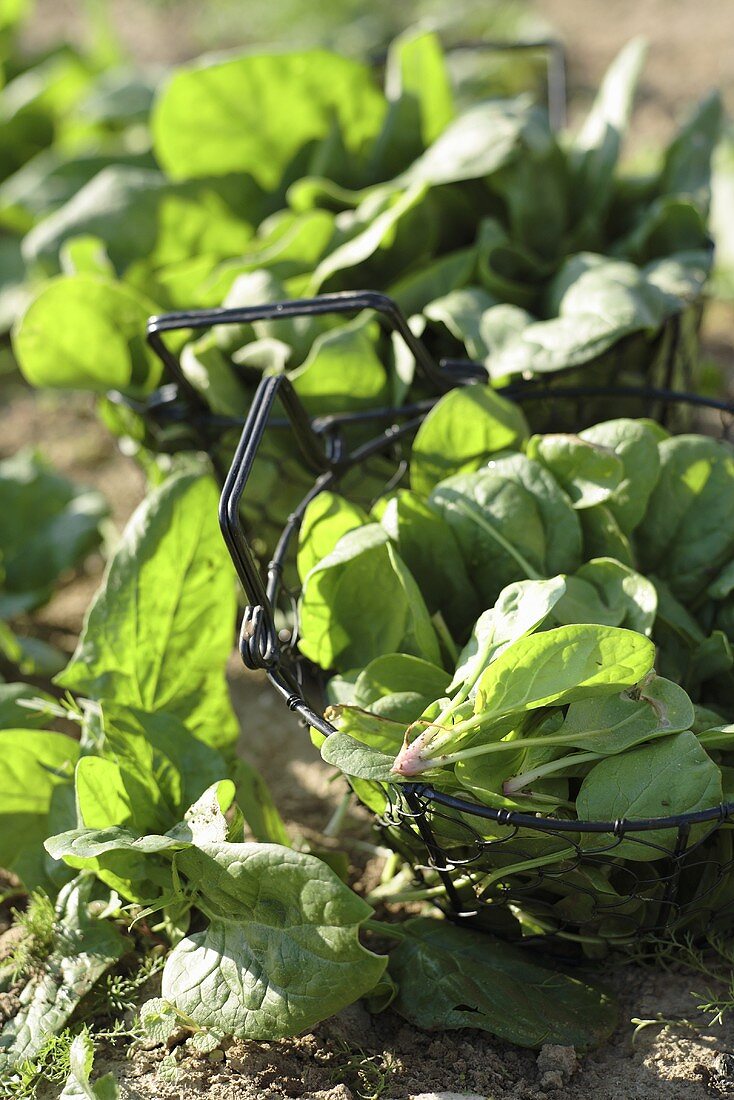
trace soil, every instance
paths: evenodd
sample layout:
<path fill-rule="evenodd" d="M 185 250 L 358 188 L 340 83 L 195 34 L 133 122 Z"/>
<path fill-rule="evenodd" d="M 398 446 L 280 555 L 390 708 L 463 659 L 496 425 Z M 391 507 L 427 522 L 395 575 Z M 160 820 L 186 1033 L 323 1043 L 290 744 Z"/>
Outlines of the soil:
<path fill-rule="evenodd" d="M 395 1100 L 449 1091 L 500 1100 L 618 1100 L 697 1100 L 734 1095 L 734 1019 L 715 1026 L 697 1008 L 690 989 L 699 989 L 703 980 L 682 972 L 663 973 L 639 966 L 615 964 L 602 975 L 620 998 L 619 1028 L 604 1049 L 578 1056 L 571 1048 L 545 1047 L 539 1054 L 514 1048 L 474 1030 L 433 1036 L 409 1027 L 391 1011 L 373 1018 L 358 1004 L 299 1039 L 271 1043 L 237 1042 L 201 1058 L 188 1051 L 102 1049 L 94 1072 L 114 1071 L 122 1100 L 278 1100 L 292 1097 L 325 1100 L 378 1096 Z M 641 141 L 662 138 L 688 102 L 718 83 L 734 107 L 734 4 L 719 0 L 539 0 L 534 7 L 556 27 L 569 46 L 569 84 L 575 104 L 583 104 L 619 45 L 638 32 L 648 35 L 652 45 L 635 126 Z M 96 418 L 91 398 L 34 394 L 15 379 L 5 380 L 0 391 L 0 457 L 28 445 L 38 446 L 59 469 L 76 480 L 100 489 L 110 503 L 113 527 L 119 530 L 144 493 L 144 480 L 133 460 L 123 457 Z M 304 843 L 322 844 L 321 833 L 345 791 L 321 762 L 305 731 L 259 676 L 246 673 L 234 658 L 229 672 L 233 698 L 242 722 L 241 752 L 262 770 L 295 837 Z M 176 60 L 194 53 L 186 6 L 122 0 L 111 5 L 115 22 L 128 29 L 127 42 L 141 60 Z M 70 653 L 104 563 L 96 555 L 34 619 L 33 630 Z M 369 889 L 378 879 L 381 859 L 364 857 L 364 841 L 375 841 L 367 814 L 350 807 L 342 832 L 357 889 Z M 704 354 L 728 374 L 734 362 L 734 328 L 731 309 L 718 303 L 709 313 L 704 332 Z M 35 41 L 82 34 L 81 6 L 68 0 L 39 0 Z M 661 1021 L 634 1032 L 636 1019 Z"/>

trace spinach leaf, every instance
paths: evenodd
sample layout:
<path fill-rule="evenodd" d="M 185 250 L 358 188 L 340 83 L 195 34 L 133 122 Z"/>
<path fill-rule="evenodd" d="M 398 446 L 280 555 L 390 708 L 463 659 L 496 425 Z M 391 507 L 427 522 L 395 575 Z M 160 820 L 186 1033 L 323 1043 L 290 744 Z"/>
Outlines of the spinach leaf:
<path fill-rule="evenodd" d="M 318 336 L 306 360 L 290 377 L 293 386 L 308 412 L 312 414 L 327 415 L 338 412 L 355 411 L 388 403 L 388 376 L 376 351 L 374 322 L 357 317 L 354 322 Z"/>
<path fill-rule="evenodd" d="M 687 731 L 606 759 L 596 765 L 582 783 L 576 802 L 579 818 L 594 821 L 659 818 L 713 808 L 723 801 L 721 773 L 692 732 Z M 613 847 L 614 855 L 634 861 L 654 861 L 669 852 L 675 840 L 675 829 L 655 829 L 647 832 L 631 834 Z M 609 842 L 603 836 L 586 841 L 593 846 Z M 705 832 L 707 826 L 693 826 L 694 835 Z"/>
<path fill-rule="evenodd" d="M 145 344 L 143 336 L 148 316 L 157 311 L 152 303 L 126 285 L 102 276 L 82 274 L 50 280 L 33 299 L 14 331 L 13 344 L 15 353 L 24 376 L 34 385 L 105 392 L 113 388 L 145 394 L 153 389 L 160 377 L 160 365 Z M 78 338 L 81 331 L 86 335 L 83 341 Z"/>
<path fill-rule="evenodd" d="M 506 647 L 534 630 L 542 624 L 564 598 L 566 592 L 567 580 L 560 576 L 544 581 L 520 581 L 507 586 L 500 594 L 495 605 L 480 616 L 476 623 L 469 641 L 460 654 L 454 676 L 445 692 L 450 693 L 465 684 L 474 685 L 482 672 Z"/>
<path fill-rule="evenodd" d="M 177 866 L 195 890 L 196 904 L 210 920 L 207 929 L 183 939 L 168 957 L 163 976 L 162 996 L 201 1026 L 211 1025 L 227 1034 L 254 1039 L 274 1039 L 303 1032 L 370 990 L 378 982 L 386 961 L 363 948 L 358 941 L 358 927 L 371 913 L 370 907 L 349 890 L 327 866 L 314 857 L 275 846 L 248 844 L 201 844 L 178 854 Z"/>
<path fill-rule="evenodd" d="M 650 637 L 655 621 L 658 601 L 655 586 L 650 580 L 612 558 L 597 558 L 587 562 L 572 576 L 566 578 L 566 593 L 552 613 L 559 624 L 590 623 L 613 626 L 626 626 Z"/>
<path fill-rule="evenodd" d="M 587 234 L 596 232 L 613 195 L 614 174 L 631 111 L 635 89 L 645 57 L 646 47 L 644 40 L 637 38 L 628 43 L 622 50 L 606 73 L 591 110 L 572 147 L 572 209 L 578 209 L 580 204 L 583 214 L 577 233 L 582 239 Z"/>
<path fill-rule="evenodd" d="M 484 672 L 478 682 L 474 713 L 498 716 L 555 703 L 568 703 L 592 696 L 601 696 L 635 686 L 651 671 L 654 658 L 654 647 L 650 641 L 633 631 L 618 628 L 587 625 L 573 625 L 556 628 L 520 639 L 507 648 Z"/>
<path fill-rule="evenodd" d="M 0 866 L 15 872 L 29 891 L 41 887 L 52 889 L 43 851 L 43 843 L 48 835 L 53 793 L 58 786 L 71 785 L 73 769 L 79 754 L 79 743 L 64 734 L 31 729 L 11 728 L 0 730 Z"/>
<path fill-rule="evenodd" d="M 60 576 L 83 560 L 101 541 L 100 525 L 107 513 L 106 503 L 99 493 L 80 489 L 54 471 L 39 454 L 31 450 L 22 450 L 0 463 L 0 512 L 13 521 L 3 523 L 0 534 L 0 616 L 9 618 L 33 609 L 49 599 Z"/>
<path fill-rule="evenodd" d="M 636 542 L 641 566 L 647 571 L 656 573 L 667 583 L 674 595 L 685 602 L 699 596 L 713 577 L 734 555 L 734 452 L 728 444 L 704 437 L 683 435 L 659 443 L 660 475 L 650 499 L 645 517 L 636 532 Z"/>
<path fill-rule="evenodd" d="M 653 737 L 670 735 L 691 729 L 694 719 L 693 705 L 684 690 L 676 684 L 661 677 L 654 676 L 635 689 L 601 698 L 589 699 L 571 703 L 564 720 L 554 739 L 568 746 L 602 754 L 617 754 Z"/>
<path fill-rule="evenodd" d="M 560 486 L 566 493 L 576 509 L 584 509 L 608 501 L 620 484 L 623 474 L 623 465 L 614 453 L 576 436 L 560 434 L 547 434 L 543 436 L 534 436 L 528 441 L 526 451 L 529 458 L 539 461 L 551 472 Z"/>
<path fill-rule="evenodd" d="M 628 534 L 636 528 L 644 516 L 650 496 L 658 479 L 660 465 L 657 442 L 645 423 L 627 418 L 596 424 L 580 432 L 580 438 L 599 447 L 609 448 L 621 461 L 623 469 L 623 478 L 605 503 L 623 531 Z"/>
<path fill-rule="evenodd" d="M 275 190 L 294 177 L 293 165 L 300 159 L 302 168 L 312 158 L 313 143 L 332 137 L 343 143 L 343 161 L 334 166 L 345 183 L 359 175 L 354 168 L 380 130 L 387 109 L 383 95 L 374 87 L 368 67 L 322 49 L 294 53 L 244 55 L 225 60 L 197 62 L 178 69 L 168 81 L 158 99 L 152 120 L 156 157 L 171 178 L 183 179 L 234 172 L 250 174 L 267 190 Z"/>
<path fill-rule="evenodd" d="M 478 597 L 468 576 L 457 542 L 451 529 L 438 512 L 416 494 L 407 490 L 399 490 L 386 504 L 380 518 L 381 524 L 395 544 L 399 554 L 418 584 L 430 613 L 440 612 L 453 635 L 459 638 L 464 638 L 475 615 Z"/>
<path fill-rule="evenodd" d="M 149 495 L 131 519 L 90 610 L 81 639 L 72 660 L 57 680 L 63 687 L 96 699 L 105 698 L 149 712 L 164 710 L 183 721 L 196 736 L 215 747 L 229 744 L 238 734 L 238 725 L 228 697 L 223 670 L 232 645 L 235 614 L 235 594 L 230 562 L 216 524 L 216 490 L 212 480 L 194 473 L 174 476 Z"/>
<path fill-rule="evenodd" d="M 322 667 L 344 670 L 365 665 L 381 654 L 399 651 L 423 657 L 435 664 L 441 664 L 438 643 L 426 606 L 415 581 L 395 550 L 386 532 L 378 524 L 370 524 L 348 533 L 341 538 L 334 551 L 307 575 L 300 602 L 301 652 Z"/>
<path fill-rule="evenodd" d="M 582 1049 L 596 1045 L 608 1037 L 616 1023 L 616 1006 L 610 995 L 576 977 L 542 966 L 523 951 L 481 933 L 428 918 L 416 918 L 400 926 L 404 936 L 390 956 L 390 972 L 398 983 L 398 994 L 393 1007 L 413 1026 L 428 1029 L 478 1028 L 520 1046 L 537 1048 L 546 1043 L 570 1044 Z"/>
<path fill-rule="evenodd" d="M 342 535 L 368 523 L 368 517 L 362 509 L 338 494 L 328 491 L 322 491 L 310 502 L 305 511 L 299 534 L 297 563 L 299 576 L 302 582 L 311 570 L 334 550 Z"/>
<path fill-rule="evenodd" d="M 449 474 L 479 469 L 492 454 L 509 449 L 516 449 L 529 436 L 524 416 L 520 408 L 496 394 L 489 386 L 474 385 L 452 390 L 439 401 L 423 420 L 412 446 L 410 474 L 411 486 L 415 492 L 426 495 Z"/>

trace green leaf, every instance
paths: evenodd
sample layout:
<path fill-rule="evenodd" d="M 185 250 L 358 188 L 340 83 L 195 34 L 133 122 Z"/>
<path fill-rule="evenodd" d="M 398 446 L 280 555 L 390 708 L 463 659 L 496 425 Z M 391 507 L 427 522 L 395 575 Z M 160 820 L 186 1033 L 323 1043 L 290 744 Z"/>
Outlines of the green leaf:
<path fill-rule="evenodd" d="M 587 562 L 572 576 L 566 578 L 567 592 L 553 612 L 558 624 L 587 623 L 614 626 L 624 626 L 650 636 L 656 616 L 658 602 L 655 587 L 649 579 L 611 558 L 597 558 Z"/>
<path fill-rule="evenodd" d="M 147 318 L 156 311 L 154 306 L 128 287 L 105 277 L 85 274 L 54 279 L 44 285 L 20 319 L 13 333 L 13 348 L 23 374 L 32 385 L 106 392 L 115 388 L 145 393 L 155 386 L 160 374 L 160 365 L 146 345 L 144 339 Z"/>
<path fill-rule="evenodd" d="M 430 322 L 443 324 L 455 339 L 463 343 L 470 358 L 482 361 L 489 352 L 482 329 L 483 315 L 497 302 L 483 290 L 474 286 L 455 290 L 443 297 L 433 300 L 423 308 L 423 312 Z"/>
<path fill-rule="evenodd" d="M 386 782 L 395 781 L 397 777 L 392 774 L 392 768 L 395 761 L 395 751 L 386 753 L 344 732 L 339 732 L 328 735 L 321 748 L 322 759 L 327 763 L 337 767 L 343 774 L 371 781 Z M 402 729 L 396 746 L 390 746 L 396 750 L 402 741 Z M 349 708 L 344 708 L 344 714 L 348 713 Z"/>
<path fill-rule="evenodd" d="M 386 503 L 380 522 L 396 545 L 399 554 L 418 584 L 430 613 L 440 612 L 453 635 L 459 638 L 464 638 L 475 615 L 478 598 L 466 572 L 457 542 L 451 529 L 438 512 L 416 494 L 407 490 L 401 490 Z"/>
<path fill-rule="evenodd" d="M 537 1048 L 549 1043 L 574 1046 L 582 1050 L 606 1040 L 616 1025 L 616 1006 L 610 995 L 577 977 L 538 964 L 528 953 L 475 931 L 428 918 L 418 918 L 400 925 L 405 937 L 390 955 L 390 971 L 400 987 L 393 1007 L 413 1026 L 430 1030 L 478 1028 L 519 1046 Z"/>
<path fill-rule="evenodd" d="M 181 720 L 201 740 L 216 747 L 229 744 L 237 737 L 238 725 L 228 697 L 224 669 L 232 646 L 235 615 L 235 595 L 231 564 L 217 526 L 217 491 L 211 479 L 195 474 L 182 474 L 169 479 L 140 505 L 130 521 L 90 610 L 75 654 L 57 681 L 65 688 L 95 699 L 106 698 L 153 713 L 162 709 Z"/>
<path fill-rule="evenodd" d="M 196 904 L 210 920 L 207 929 L 181 940 L 167 959 L 163 975 L 162 996 L 199 1025 L 212 1027 L 240 1038 L 272 1040 L 301 1033 L 369 991 L 378 982 L 387 961 L 367 951 L 358 942 L 359 925 L 373 912 L 324 864 L 314 857 L 272 845 L 244 844 L 202 844 L 178 855 L 177 866 L 196 892 Z"/>
<path fill-rule="evenodd" d="M 27 701 L 37 701 L 41 703 L 55 704 L 53 697 L 40 689 L 24 683 L 0 683 L 0 730 L 16 728 L 22 728 L 41 727 L 48 721 L 51 711 L 43 709 L 32 708 L 22 705 Z"/>
<path fill-rule="evenodd" d="M 314 294 L 339 286 L 334 281 L 335 277 L 355 269 L 359 272 L 360 268 L 370 262 L 374 265 L 380 260 L 393 277 L 401 275 L 401 258 L 408 264 L 426 260 L 431 254 L 431 239 L 435 231 L 426 201 L 427 187 L 417 184 L 408 187 L 405 191 L 385 194 L 383 206 L 375 211 L 373 202 L 360 206 L 354 215 L 351 231 L 347 239 L 324 257 L 317 267 L 308 285 L 308 292 Z M 357 285 L 364 283 L 364 276 L 360 274 Z"/>
<path fill-rule="evenodd" d="M 620 459 L 612 452 L 574 435 L 548 433 L 542 436 L 533 436 L 527 443 L 527 457 L 539 461 L 551 472 L 576 509 L 583 509 L 608 501 L 622 481 L 624 467 Z"/>
<path fill-rule="evenodd" d="M 24 728 L 0 730 L 0 866 L 15 871 L 30 891 L 40 886 L 50 888 L 42 844 L 48 835 L 49 817 L 53 792 L 60 785 L 71 784 L 73 769 L 79 754 L 79 743 L 64 734 Z"/>
<path fill-rule="evenodd" d="M 504 586 L 522 579 L 536 579 L 576 570 L 581 560 L 581 532 L 577 514 L 551 475 L 544 467 L 520 454 L 492 459 L 485 469 L 448 478 L 434 489 L 429 499 L 451 527 L 459 544 L 469 576 L 485 606 L 492 606 Z"/>
<path fill-rule="evenodd" d="M 590 625 L 573 625 L 556 628 L 520 639 L 506 649 L 485 671 L 478 682 L 475 704 L 475 713 L 489 713 L 499 716 L 551 704 L 568 703 L 592 696 L 601 696 L 634 687 L 651 671 L 656 651 L 651 642 L 636 632 L 619 628 Z"/>
<path fill-rule="evenodd" d="M 518 155 L 523 134 L 537 124 L 536 110 L 525 97 L 519 97 L 514 100 L 488 100 L 471 107 L 449 124 L 422 156 L 417 159 L 403 175 L 400 182 L 428 184 L 432 186 L 487 177 L 502 167 Z"/>
<path fill-rule="evenodd" d="M 597 446 L 612 451 L 621 461 L 623 469 L 623 478 L 607 501 L 607 506 L 623 532 L 628 533 L 636 528 L 644 516 L 649 499 L 657 481 L 660 464 L 657 443 L 653 434 L 645 424 L 628 418 L 621 418 L 592 426 L 579 433 L 580 438 Z"/>
<path fill-rule="evenodd" d="M 310 415 L 326 415 L 377 407 L 388 402 L 389 387 L 387 373 L 377 353 L 372 322 L 357 317 L 353 322 L 317 337 L 307 358 L 300 368 L 289 376 L 297 394 Z"/>
<path fill-rule="evenodd" d="M 394 40 L 389 47 L 385 70 L 385 90 L 389 105 L 382 130 L 377 137 L 370 158 L 370 173 L 377 179 L 386 179 L 402 171 L 435 139 L 452 119 L 454 114 L 451 83 L 439 37 L 434 33 L 419 33 L 409 30 Z"/>
<path fill-rule="evenodd" d="M 347 669 L 364 666 L 375 657 L 387 652 L 404 652 L 423 657 L 435 664 L 441 664 L 438 643 L 427 609 L 414 579 L 394 549 L 387 535 L 379 525 L 371 524 L 347 533 L 341 538 L 334 551 L 307 575 L 300 602 L 301 652 L 323 668 Z"/>
<path fill-rule="evenodd" d="M 419 715 L 428 703 L 445 694 L 449 679 L 448 673 L 443 669 L 418 657 L 400 653 L 382 655 L 374 659 L 357 676 L 350 699 L 345 701 L 353 702 L 361 707 L 370 707 L 385 698 L 397 695 L 414 697 L 423 701 L 418 711 Z"/>
<path fill-rule="evenodd" d="M 576 208 L 581 207 L 581 232 L 599 233 L 598 225 L 612 197 L 613 178 L 631 111 L 635 90 L 644 61 L 647 48 L 644 39 L 635 38 L 624 46 L 605 75 L 591 110 L 574 143 L 572 154 L 575 161 L 572 193 Z"/>
<path fill-rule="evenodd" d="M 237 799 L 253 837 L 258 842 L 278 844 L 289 847 L 291 843 L 290 836 L 266 783 L 262 776 L 251 764 L 240 758 L 235 764 L 232 774 L 237 790 Z"/>
<path fill-rule="evenodd" d="M 117 1084 L 113 1074 L 109 1073 L 100 1078 L 92 1085 L 90 1078 L 93 1063 L 94 1047 L 92 1040 L 87 1033 L 81 1033 L 73 1039 L 70 1051 L 70 1071 L 58 1100 L 117 1100 L 118 1092 Z"/>
<path fill-rule="evenodd" d="M 528 435 L 527 424 L 520 408 L 495 393 L 487 386 L 473 385 L 452 390 L 439 401 L 424 419 L 413 444 L 410 475 L 413 491 L 427 495 L 442 479 L 463 470 L 477 470 L 494 453 L 519 447 Z"/>
<path fill-rule="evenodd" d="M 734 451 L 728 444 L 700 436 L 682 435 L 662 442 L 659 447 L 661 465 L 658 481 L 650 498 L 645 519 L 635 533 L 641 565 L 646 571 L 654 572 L 666 582 L 675 596 L 685 601 L 700 595 L 720 568 L 730 561 L 734 552 Z"/>
<path fill-rule="evenodd" d="M 54 944 L 41 969 L 30 978 L 19 995 L 20 1004 L 14 1015 L 4 1023 L 0 1032 L 0 1069 L 7 1071 L 38 1055 L 50 1037 L 62 1030 L 82 999 L 105 972 L 126 953 L 127 943 L 109 922 L 91 915 L 89 908 L 94 881 L 91 877 L 80 877 L 63 888 L 57 899 Z"/>
<path fill-rule="evenodd" d="M 607 758 L 594 766 L 582 783 L 576 802 L 578 817 L 583 820 L 607 821 L 663 818 L 713 808 L 723 801 L 721 773 L 692 732 L 687 731 L 619 755 Z M 652 861 L 672 852 L 676 839 L 676 828 L 632 833 L 614 847 L 614 855 L 635 861 Z M 707 830 L 707 825 L 693 827 L 694 836 Z M 591 843 L 597 845 L 607 838 L 596 836 Z"/>
<path fill-rule="evenodd" d="M 708 211 L 711 177 L 711 158 L 720 136 L 723 112 L 720 94 L 713 90 L 701 102 L 690 115 L 666 151 L 660 182 L 662 193 L 691 195 L 704 212 Z"/>
<path fill-rule="evenodd" d="M 416 314 L 429 304 L 449 294 L 468 283 L 471 278 L 475 262 L 475 253 L 471 247 L 450 252 L 434 261 L 422 264 L 420 268 L 405 275 L 388 287 L 387 292 L 395 300 L 406 315 Z M 399 337 L 394 337 L 398 343 L 403 344 Z"/>
<path fill-rule="evenodd" d="M 588 254 L 582 254 L 570 258 L 547 289 L 545 311 L 552 319 L 531 323 L 503 345 L 487 362 L 491 377 L 500 378 L 506 375 L 544 373 L 582 364 L 601 355 L 625 336 L 638 332 L 654 335 L 668 315 L 679 308 L 680 303 L 664 292 L 632 264 Z"/>
<path fill-rule="evenodd" d="M 461 652 L 453 678 L 445 693 L 453 692 L 464 683 L 474 684 L 485 667 L 493 661 L 506 647 L 539 627 L 562 599 L 566 591 L 567 579 L 559 576 L 546 580 L 532 580 L 516 582 L 506 587 L 500 594 L 494 607 L 482 613 L 475 625 L 470 640 Z"/>
<path fill-rule="evenodd" d="M 570 704 L 562 726 L 555 736 L 569 746 L 607 755 L 620 753 L 646 740 L 690 730 L 695 718 L 693 705 L 685 692 L 679 685 L 660 677 L 655 676 L 636 690 L 599 699 L 588 699 Z"/>
<path fill-rule="evenodd" d="M 58 474 L 34 451 L 25 449 L 0 463 L 0 512 L 13 518 L 13 523 L 4 524 L 0 536 L 0 558 L 4 575 L 0 580 L 0 615 L 9 617 L 34 608 L 48 600 L 60 576 L 83 560 L 101 541 L 100 523 L 107 513 L 106 503 L 99 493 L 80 489 Z"/>
<path fill-rule="evenodd" d="M 328 491 L 323 491 L 316 496 L 306 508 L 300 529 L 297 562 L 299 576 L 302 582 L 313 567 L 329 555 L 335 548 L 340 538 L 349 531 L 364 525 L 369 521 L 364 510 L 338 494 Z"/>
<path fill-rule="evenodd" d="M 348 156 L 358 161 L 381 127 L 387 106 L 383 96 L 374 86 L 368 66 L 323 50 L 275 54 L 252 54 L 216 61 L 206 59 L 178 68 L 161 90 L 151 118 L 156 158 L 173 180 L 234 172 L 249 174 L 268 190 L 276 190 L 292 172 L 292 161 L 312 143 L 325 142 L 335 126 Z"/>
<path fill-rule="evenodd" d="M 222 755 L 214 748 L 195 737 L 180 719 L 166 712 L 150 713 L 103 699 L 101 704 L 104 738 L 100 751 L 105 760 L 110 760 L 126 771 L 147 789 L 149 812 L 159 802 L 165 830 L 173 825 L 204 792 L 228 773 L 228 767 Z M 152 831 L 147 825 L 139 831 Z M 118 820 L 109 824 L 123 824 Z"/>

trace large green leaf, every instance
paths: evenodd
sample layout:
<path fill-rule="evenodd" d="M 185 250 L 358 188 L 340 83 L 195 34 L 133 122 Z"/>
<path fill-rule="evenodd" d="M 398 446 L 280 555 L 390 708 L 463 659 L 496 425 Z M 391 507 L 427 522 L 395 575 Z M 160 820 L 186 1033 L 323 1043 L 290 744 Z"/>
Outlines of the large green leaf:
<path fill-rule="evenodd" d="M 607 821 L 665 818 L 713 808 L 723 803 L 722 777 L 719 769 L 690 730 L 603 760 L 593 767 L 581 785 L 576 803 L 579 818 L 584 820 Z M 673 852 L 676 842 L 676 827 L 642 832 L 631 832 L 614 849 L 614 855 L 637 861 L 653 861 Z M 586 839 L 589 846 L 609 843 L 611 838 L 598 836 Z M 694 827 L 692 840 L 707 826 Z"/>
<path fill-rule="evenodd" d="M 196 1022 L 242 1038 L 271 1040 L 300 1033 L 368 992 L 379 980 L 387 961 L 363 949 L 358 940 L 359 925 L 372 913 L 370 907 L 347 888 L 331 869 L 314 857 L 273 845 L 204 843 L 177 855 L 177 866 L 195 892 L 197 905 L 211 921 L 205 931 L 189 936 L 176 946 L 166 962 L 161 995 Z"/>
<path fill-rule="evenodd" d="M 650 640 L 635 632 L 619 628 L 590 625 L 571 625 L 557 628 L 519 639 L 489 665 L 478 682 L 475 708 L 477 713 L 488 711 L 498 715 L 556 703 L 567 703 L 596 695 L 601 696 L 633 687 L 650 672 L 656 652 Z"/>
<path fill-rule="evenodd" d="M 24 728 L 0 729 L 0 866 L 15 871 L 29 890 L 41 887 L 50 889 L 43 844 L 49 832 L 49 818 L 54 790 L 61 785 L 71 786 L 73 769 L 79 754 L 79 743 L 64 734 Z"/>
<path fill-rule="evenodd" d="M 335 126 L 348 156 L 358 158 L 379 131 L 387 106 L 366 66 L 322 49 L 294 53 L 245 55 L 225 60 L 203 60 L 178 69 L 163 87 L 153 113 L 152 122 L 156 156 L 170 178 L 181 179 L 234 172 L 248 173 L 267 189 L 277 189 L 297 155 L 310 143 L 325 142 Z"/>
<path fill-rule="evenodd" d="M 530 954 L 475 931 L 428 918 L 418 918 L 401 925 L 404 937 L 390 956 L 390 971 L 400 986 L 394 1008 L 413 1026 L 430 1030 L 478 1028 L 520 1046 L 538 1048 L 547 1043 L 573 1046 L 582 1049 L 597 1045 L 609 1036 L 617 1021 L 616 1006 L 612 996 L 582 979 L 538 963 Z"/>
<path fill-rule="evenodd" d="M 494 453 L 508 449 L 517 449 L 527 437 L 528 431 L 525 418 L 520 408 L 495 393 L 487 386 L 475 385 L 470 387 L 454 389 L 440 400 L 422 422 L 412 447 L 410 475 L 412 488 L 419 493 L 427 494 L 444 478 L 463 470 L 477 470 Z"/>
<path fill-rule="evenodd" d="M 224 670 L 232 646 L 235 616 L 235 594 L 231 564 L 217 526 L 217 491 L 211 479 L 194 473 L 175 476 L 151 493 L 131 518 L 90 611 L 76 653 L 58 681 L 63 687 L 99 700 L 104 698 L 152 712 L 163 710 L 182 720 L 201 740 L 216 746 L 229 744 L 237 736 L 238 726 L 227 692 Z"/>
<path fill-rule="evenodd" d="M 156 309 L 129 287 L 98 275 L 80 274 L 69 277 L 59 277 L 45 284 L 20 319 L 13 333 L 14 351 L 24 376 L 35 386 L 92 390 L 100 393 L 113 389 L 146 391 L 154 387 L 160 375 L 160 365 L 144 342 L 147 319 Z"/>
<path fill-rule="evenodd" d="M 117 273 L 122 274 L 134 264 L 155 268 L 205 256 L 221 260 L 247 251 L 253 232 L 253 223 L 263 210 L 262 194 L 256 186 L 241 180 L 207 178 L 173 184 L 155 170 L 116 165 L 106 168 L 76 192 L 66 204 L 39 223 L 24 239 L 23 250 L 27 262 L 55 275 L 60 269 L 60 256 L 65 242 L 79 236 L 94 236 L 102 239 Z"/>
<path fill-rule="evenodd" d="M 375 178 L 384 179 L 396 175 L 406 167 L 436 139 L 454 115 L 451 81 L 438 35 L 432 32 L 422 33 L 409 30 L 391 43 L 386 62 L 385 89 L 389 107 L 382 129 L 376 140 L 370 159 L 370 169 Z"/>
<path fill-rule="evenodd" d="M 676 597 L 685 601 L 700 596 L 720 568 L 731 559 L 734 552 L 734 450 L 728 444 L 700 436 L 684 435 L 660 442 L 660 474 L 649 500 L 646 516 L 635 533 L 642 568 L 661 576 Z"/>
<path fill-rule="evenodd" d="M 572 151 L 573 161 L 573 197 L 576 208 L 581 208 L 580 230 L 582 237 L 588 233 L 599 236 L 601 220 L 612 197 L 613 178 L 629 119 L 635 90 L 646 54 L 646 42 L 636 37 L 623 48 L 605 75 L 591 110 L 574 142 Z"/>
<path fill-rule="evenodd" d="M 345 670 L 366 665 L 370 660 L 384 653 L 403 652 L 423 657 L 436 664 L 440 663 L 438 643 L 426 606 L 414 579 L 394 548 L 386 532 L 378 524 L 370 524 L 349 532 L 341 538 L 333 552 L 313 569 L 306 578 L 300 603 L 301 649 L 305 656 L 326 668 Z"/>

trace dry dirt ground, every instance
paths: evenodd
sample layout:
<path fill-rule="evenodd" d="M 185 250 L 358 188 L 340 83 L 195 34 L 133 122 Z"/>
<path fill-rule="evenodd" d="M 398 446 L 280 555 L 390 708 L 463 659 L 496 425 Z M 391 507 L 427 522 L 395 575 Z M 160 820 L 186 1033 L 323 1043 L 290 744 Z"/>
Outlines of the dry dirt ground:
<path fill-rule="evenodd" d="M 164 1051 L 105 1051 L 96 1068 L 115 1070 L 123 1100 L 248 1100 L 292 1097 L 331 1100 L 376 1096 L 401 1100 L 418 1094 L 451 1090 L 499 1100 L 592 1100 L 693 1100 L 734 1095 L 734 1022 L 714 1026 L 698 1012 L 690 989 L 700 989 L 702 980 L 684 973 L 661 973 L 635 966 L 607 966 L 603 976 L 620 997 L 620 1025 L 610 1045 L 577 1059 L 569 1049 L 547 1048 L 537 1056 L 471 1031 L 433 1036 L 411 1029 L 390 1012 L 373 1019 L 358 1005 L 300 1039 L 275 1043 L 238 1043 L 203 1059 L 178 1051 L 163 1064 Z M 667 133 L 687 102 L 719 83 L 730 101 L 734 87 L 734 0 L 538 0 L 536 8 L 556 26 L 570 47 L 569 83 L 576 103 L 584 100 L 619 45 L 635 33 L 646 33 L 652 44 L 636 126 L 644 141 Z M 38 445 L 58 468 L 78 481 L 100 488 L 111 504 L 113 522 L 120 527 L 144 492 L 144 481 L 134 462 L 121 456 L 95 417 L 90 399 L 33 395 L 17 381 L 5 381 L 0 389 L 0 457 L 28 444 Z M 258 678 L 246 675 L 233 659 L 231 674 L 233 696 L 242 721 L 242 753 L 262 768 L 293 831 L 307 838 L 319 834 L 341 796 L 342 788 L 332 781 L 305 733 Z M 112 6 L 132 45 L 143 58 L 175 59 L 191 52 L 181 18 L 174 29 L 170 7 L 125 0 Z M 94 557 L 37 618 L 34 626 L 42 636 L 71 651 L 88 600 L 100 578 L 102 560 Z M 730 309 L 719 307 L 708 314 L 705 352 L 727 368 L 734 359 L 734 326 Z M 38 37 L 56 34 L 60 28 L 73 28 L 81 6 L 64 0 L 42 0 Z M 358 811 L 346 821 L 345 836 L 364 835 L 369 826 Z M 634 1038 L 633 1018 L 678 1021 L 646 1027 Z M 376 867 L 355 870 L 356 885 L 369 884 Z"/>

